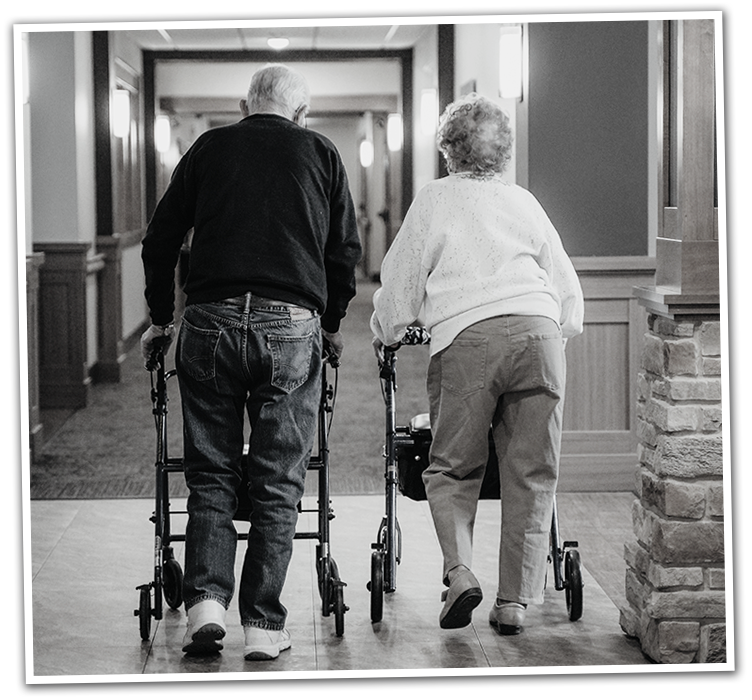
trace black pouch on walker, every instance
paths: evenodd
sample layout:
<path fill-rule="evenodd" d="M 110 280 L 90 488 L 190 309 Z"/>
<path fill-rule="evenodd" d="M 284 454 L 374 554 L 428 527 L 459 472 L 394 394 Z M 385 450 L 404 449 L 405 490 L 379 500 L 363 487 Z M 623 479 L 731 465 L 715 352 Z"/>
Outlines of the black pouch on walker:
<path fill-rule="evenodd" d="M 429 465 L 429 452 L 432 440 L 429 414 L 421 414 L 414 417 L 407 428 L 398 430 L 396 450 L 398 473 L 398 485 L 401 493 L 412 500 L 422 501 L 427 499 L 422 477 L 423 472 Z M 498 462 L 491 432 L 489 430 L 489 458 L 486 467 L 480 495 L 480 499 L 500 499 L 500 488 Z"/>

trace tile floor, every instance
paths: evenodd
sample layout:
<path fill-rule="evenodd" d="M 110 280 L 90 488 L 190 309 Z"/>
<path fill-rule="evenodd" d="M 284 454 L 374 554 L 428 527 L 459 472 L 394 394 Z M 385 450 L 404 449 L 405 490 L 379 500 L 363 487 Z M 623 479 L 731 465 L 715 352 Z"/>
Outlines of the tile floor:
<path fill-rule="evenodd" d="M 138 602 L 137 586 L 151 581 L 153 528 L 148 519 L 154 506 L 152 500 L 32 501 L 30 505 L 33 654 L 27 655 L 27 681 L 35 683 L 100 682 L 132 680 L 145 674 L 172 680 L 186 679 L 185 674 L 215 674 L 217 681 L 241 678 L 295 678 L 430 675 L 460 668 L 475 674 L 526 673 L 589 667 L 604 673 L 651 665 L 634 641 L 624 636 L 618 624 L 623 576 L 622 546 L 630 531 L 629 512 L 632 496 L 627 493 L 605 494 L 559 494 L 560 529 L 563 539 L 578 539 L 584 570 L 584 616 L 576 623 L 568 621 L 564 593 L 548 588 L 544 605 L 531 607 L 525 633 L 517 637 L 499 637 L 487 624 L 487 613 L 495 592 L 498 501 L 481 501 L 478 517 L 474 568 L 486 596 L 469 627 L 452 631 L 439 630 L 437 619 L 441 604 L 440 556 L 427 505 L 400 497 L 397 503 L 404 545 L 395 593 L 387 594 L 382 622 L 372 625 L 366 581 L 370 575 L 370 548 L 383 514 L 384 498 L 377 496 L 337 496 L 333 501 L 332 552 L 345 582 L 345 634 L 336 637 L 333 616 L 322 617 L 314 571 L 315 541 L 297 540 L 284 596 L 294 646 L 272 662 L 245 662 L 242 657 L 242 633 L 234 604 L 228 614 L 228 632 L 223 653 L 212 658 L 197 659 L 184 656 L 180 649 L 185 623 L 184 611 L 166 611 L 163 620 L 152 622 L 150 640 L 142 642 L 133 612 Z M 181 516 L 174 516 L 174 532 L 182 531 Z M 175 543 L 177 560 L 182 561 L 182 543 Z"/>

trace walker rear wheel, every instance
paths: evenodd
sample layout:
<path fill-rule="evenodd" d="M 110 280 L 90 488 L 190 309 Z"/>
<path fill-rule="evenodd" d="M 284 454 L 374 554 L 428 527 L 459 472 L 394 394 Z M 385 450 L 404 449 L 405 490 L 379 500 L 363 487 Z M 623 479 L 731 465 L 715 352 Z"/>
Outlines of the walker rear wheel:
<path fill-rule="evenodd" d="M 317 557 L 316 568 L 319 594 L 322 604 L 322 615 L 328 616 L 332 610 L 333 604 L 332 581 L 338 577 L 338 571 L 336 563 L 331 557 Z"/>
<path fill-rule="evenodd" d="M 348 609 L 344 602 L 344 587 L 346 584 L 340 580 L 338 567 L 335 560 L 330 557 L 328 563 L 325 567 L 326 571 L 325 575 L 328 579 L 327 584 L 328 594 L 327 609 L 325 614 L 334 613 L 335 621 L 335 631 L 337 636 L 340 637 L 344 635 L 344 615 Z"/>
<path fill-rule="evenodd" d="M 165 600 L 171 609 L 176 610 L 180 607 L 183 601 L 182 595 L 183 577 L 183 573 L 180 565 L 175 558 L 167 558 L 163 564 L 163 589 Z"/>
<path fill-rule="evenodd" d="M 375 550 L 372 552 L 371 565 L 371 578 L 368 587 L 370 594 L 370 607 L 371 621 L 375 623 L 381 621 L 383 616 L 384 576 L 384 554 L 382 550 Z"/>
<path fill-rule="evenodd" d="M 565 555 L 565 592 L 567 608 L 570 621 L 576 621 L 580 619 L 583 611 L 583 586 L 581 573 L 580 556 L 578 550 L 568 550 Z"/>

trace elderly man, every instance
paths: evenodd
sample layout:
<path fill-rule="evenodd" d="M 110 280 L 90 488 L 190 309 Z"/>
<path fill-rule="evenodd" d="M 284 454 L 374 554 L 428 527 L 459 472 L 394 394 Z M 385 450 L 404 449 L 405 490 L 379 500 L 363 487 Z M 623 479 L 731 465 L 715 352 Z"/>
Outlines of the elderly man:
<path fill-rule="evenodd" d="M 239 613 L 244 630 L 246 659 L 274 659 L 292 643 L 285 627 L 287 612 L 280 599 L 292 551 L 297 515 L 314 438 L 320 391 L 323 335 L 337 357 L 343 352 L 340 322 L 355 291 L 355 268 L 361 254 L 355 213 L 343 164 L 335 147 L 326 137 L 305 128 L 310 93 L 303 77 L 285 66 L 272 63 L 254 73 L 246 100 L 241 100 L 242 121 L 201 134 L 179 163 L 149 225 L 142 250 L 151 323 L 140 344 L 148 366 L 154 347 L 173 338 L 174 271 L 185 235 L 193 228 L 189 270 L 185 286 L 186 303 L 177 343 L 176 360 L 184 421 L 184 471 L 189 490 L 183 597 L 188 615 L 183 651 L 194 655 L 219 652 L 226 632 L 225 613 L 234 592 L 234 566 L 237 538 L 233 522 L 242 475 L 241 459 L 244 447 L 244 412 L 249 413 L 250 433 L 246 475 L 252 511 L 251 525 L 239 588 Z"/>

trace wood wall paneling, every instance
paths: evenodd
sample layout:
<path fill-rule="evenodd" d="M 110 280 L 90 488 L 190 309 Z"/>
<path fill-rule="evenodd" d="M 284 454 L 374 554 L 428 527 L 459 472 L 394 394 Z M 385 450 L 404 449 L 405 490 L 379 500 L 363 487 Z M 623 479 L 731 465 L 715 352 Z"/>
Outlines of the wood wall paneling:
<path fill-rule="evenodd" d="M 638 256 L 573 258 L 582 285 L 585 298 L 585 320 L 583 334 L 569 340 L 567 346 L 567 382 L 563 426 L 561 469 L 559 490 L 566 491 L 633 490 L 637 459 L 636 451 L 635 390 L 643 336 L 646 330 L 646 315 L 632 295 L 633 286 L 654 281 L 655 263 L 653 258 Z"/>
<path fill-rule="evenodd" d="M 40 253 L 34 253 L 26 257 L 26 310 L 27 332 L 28 401 L 29 423 L 29 449 L 31 461 L 41 447 L 43 440 L 43 426 L 40 409 L 39 372 L 39 270 L 44 262 L 44 255 Z"/>
<path fill-rule="evenodd" d="M 86 280 L 89 269 L 88 254 L 90 243 L 35 243 L 34 252 L 44 253 L 45 262 L 40 271 L 39 308 L 39 376 L 40 408 L 80 408 L 86 406 L 90 381 L 87 365 L 87 347 Z"/>

